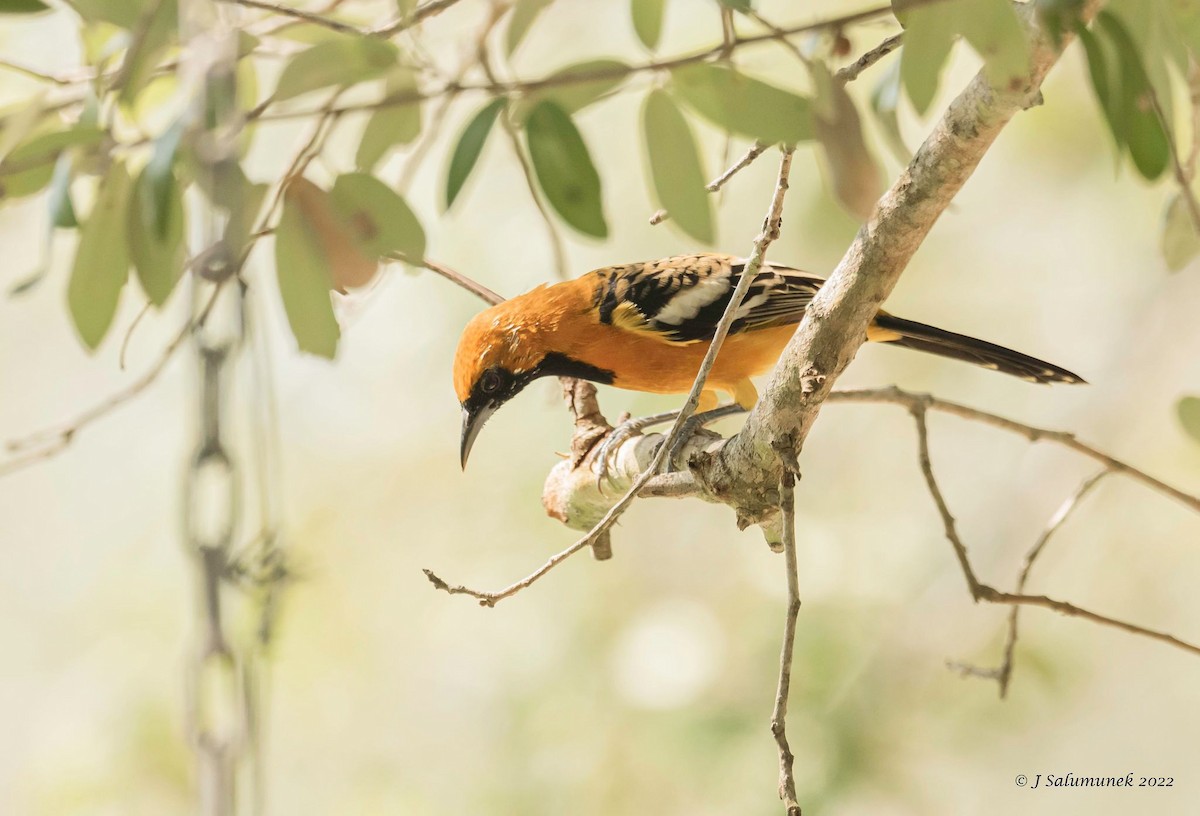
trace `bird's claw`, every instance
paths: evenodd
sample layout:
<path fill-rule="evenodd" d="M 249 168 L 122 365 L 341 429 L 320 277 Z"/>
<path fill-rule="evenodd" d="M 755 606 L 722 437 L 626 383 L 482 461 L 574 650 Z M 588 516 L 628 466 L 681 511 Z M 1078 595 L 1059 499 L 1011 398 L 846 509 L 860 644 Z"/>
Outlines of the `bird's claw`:
<path fill-rule="evenodd" d="M 613 458 L 623 443 L 642 434 L 646 428 L 673 420 L 678 412 L 668 412 L 661 414 L 632 418 L 626 417 L 623 421 L 619 422 L 599 444 L 594 455 L 595 469 L 597 474 L 596 487 L 602 493 L 604 481 L 614 482 L 610 466 Z"/>

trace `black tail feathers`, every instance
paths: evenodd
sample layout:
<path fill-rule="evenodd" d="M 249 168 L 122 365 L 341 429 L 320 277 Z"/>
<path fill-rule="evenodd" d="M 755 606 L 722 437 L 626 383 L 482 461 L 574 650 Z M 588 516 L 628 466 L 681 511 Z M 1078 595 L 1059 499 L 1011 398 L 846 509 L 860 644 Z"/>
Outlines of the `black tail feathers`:
<path fill-rule="evenodd" d="M 1048 383 L 1085 384 L 1085 380 L 1072 372 L 1047 362 L 998 345 L 917 322 L 880 313 L 875 322 L 876 327 L 901 335 L 899 339 L 884 341 L 890 344 L 976 364 L 1033 382 Z"/>

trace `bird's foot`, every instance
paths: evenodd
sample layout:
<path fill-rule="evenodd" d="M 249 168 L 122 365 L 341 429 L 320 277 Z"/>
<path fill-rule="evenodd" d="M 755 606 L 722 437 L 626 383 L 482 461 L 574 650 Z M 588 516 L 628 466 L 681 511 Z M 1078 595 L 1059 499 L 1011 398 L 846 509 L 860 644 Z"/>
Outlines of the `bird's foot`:
<path fill-rule="evenodd" d="M 601 442 L 598 447 L 594 458 L 597 475 L 597 488 L 602 491 L 604 482 L 612 480 L 610 469 L 612 458 L 624 442 L 642 434 L 644 430 L 650 427 L 672 421 L 678 416 L 679 411 L 670 411 L 658 414 L 634 418 L 627 418 L 617 424 Z"/>
<path fill-rule="evenodd" d="M 678 461 L 684 447 L 699 430 L 704 429 L 707 425 L 724 418 L 746 412 L 747 409 L 736 403 L 723 406 L 692 415 L 685 422 L 678 437 L 673 444 L 666 458 L 666 472 L 673 472 L 686 468 L 687 463 Z"/>

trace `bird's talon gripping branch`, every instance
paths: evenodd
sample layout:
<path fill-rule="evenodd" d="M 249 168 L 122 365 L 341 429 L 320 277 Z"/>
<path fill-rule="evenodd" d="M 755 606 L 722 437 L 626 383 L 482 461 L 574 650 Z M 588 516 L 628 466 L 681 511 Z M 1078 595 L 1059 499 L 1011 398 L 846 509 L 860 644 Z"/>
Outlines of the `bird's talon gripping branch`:
<path fill-rule="evenodd" d="M 599 444 L 594 455 L 594 466 L 597 476 L 597 488 L 602 491 L 604 482 L 612 480 L 610 465 L 613 463 L 613 459 L 623 443 L 643 433 L 645 429 L 672 421 L 678 416 L 678 410 L 634 418 L 625 417 Z"/>
<path fill-rule="evenodd" d="M 736 403 L 732 403 L 709 411 L 698 413 L 690 417 L 685 421 L 678 438 L 667 455 L 665 472 L 673 472 L 687 469 L 687 462 L 680 462 L 680 456 L 685 446 L 699 430 L 706 429 L 707 425 L 724 418 L 746 412 L 748 409 Z"/>

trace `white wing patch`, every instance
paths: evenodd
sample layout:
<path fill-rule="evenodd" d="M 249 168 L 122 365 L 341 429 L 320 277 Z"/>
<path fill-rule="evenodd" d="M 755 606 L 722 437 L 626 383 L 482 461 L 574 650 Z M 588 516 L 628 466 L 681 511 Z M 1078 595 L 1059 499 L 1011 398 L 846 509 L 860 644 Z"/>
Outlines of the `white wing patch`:
<path fill-rule="evenodd" d="M 661 310 L 654 315 L 654 322 L 672 325 L 679 325 L 688 320 L 694 319 L 702 309 L 725 295 L 730 288 L 730 279 L 728 275 L 714 276 L 700 279 L 695 285 L 677 292 Z"/>

